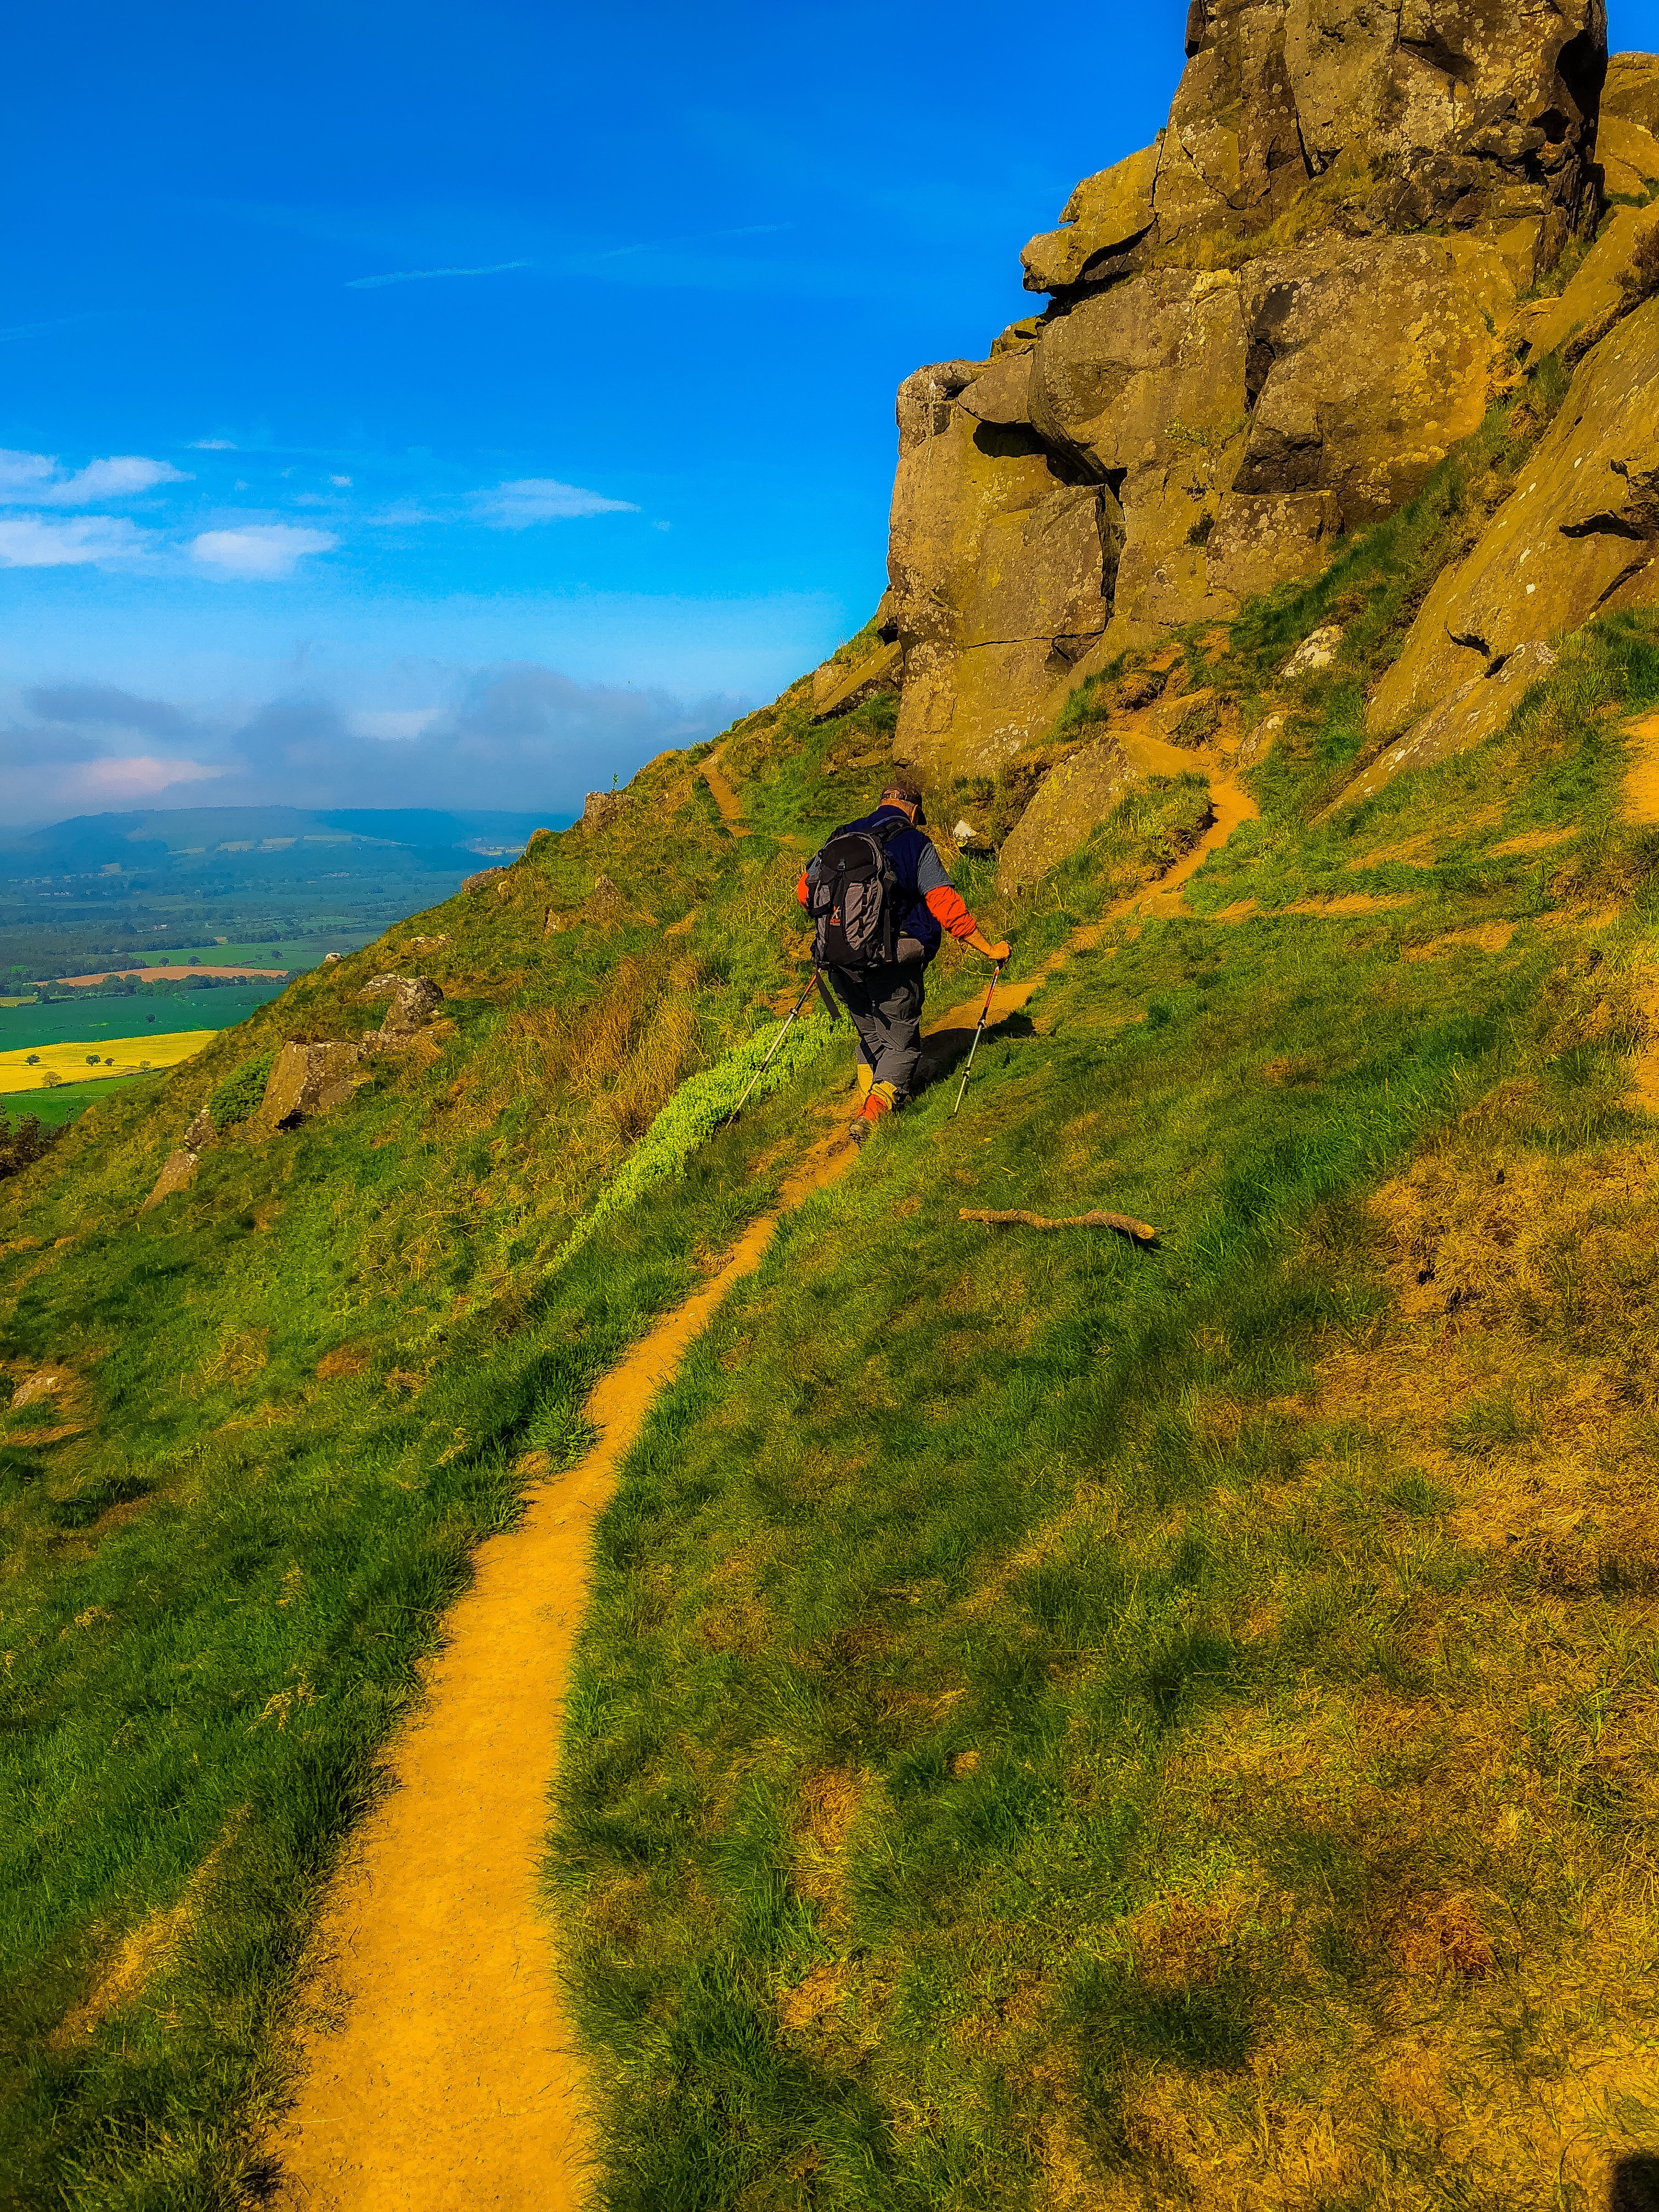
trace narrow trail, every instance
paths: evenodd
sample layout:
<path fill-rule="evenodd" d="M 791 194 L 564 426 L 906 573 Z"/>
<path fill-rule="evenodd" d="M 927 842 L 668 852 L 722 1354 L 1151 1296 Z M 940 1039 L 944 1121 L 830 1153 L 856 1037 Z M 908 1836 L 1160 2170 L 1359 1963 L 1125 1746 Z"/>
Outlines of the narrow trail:
<path fill-rule="evenodd" d="M 1631 726 L 1632 757 L 1626 781 L 1626 816 L 1630 822 L 1646 826 L 1659 825 L 1659 714 L 1650 715 Z"/>
<path fill-rule="evenodd" d="M 717 748 L 701 765 L 700 772 L 714 799 L 724 823 L 734 837 L 745 837 L 751 834 L 744 822 L 742 808 L 733 788 L 725 775 L 720 763 L 720 749 Z"/>
<path fill-rule="evenodd" d="M 1659 826 L 1659 714 L 1651 714 L 1631 725 L 1632 755 L 1626 778 L 1624 813 L 1628 822 L 1643 826 Z M 1648 1041 L 1634 1058 L 1634 1075 L 1638 1101 L 1647 1113 L 1659 1116 L 1659 967 L 1649 963 L 1638 972 L 1638 998 L 1648 1025 Z"/>
<path fill-rule="evenodd" d="M 320 1928 L 323 2008 L 342 2022 L 308 2038 L 310 2074 L 271 2150 L 283 2173 L 283 2202 L 325 2212 L 417 2212 L 493 2207 L 502 2212 L 571 2212 L 585 2200 L 581 2076 L 562 2013 L 538 1887 L 568 1662 L 590 1585 L 591 1532 L 653 1399 L 733 1283 L 758 1267 L 781 1215 L 848 1164 L 827 1139 L 808 1154 L 775 1212 L 753 1223 L 711 1279 L 658 1324 L 596 1388 L 586 1408 L 601 1441 L 573 1471 L 529 1492 L 524 1522 L 479 1547 L 473 1584 L 452 1609 L 426 1701 L 387 1761 L 395 1786 L 358 1837 Z"/>
<path fill-rule="evenodd" d="M 781 1216 L 848 1170 L 858 1156 L 836 1127 L 809 1149 L 773 1211 L 753 1223 L 713 1275 L 597 1385 L 586 1407 L 600 1441 L 572 1471 L 528 1492 L 522 1523 L 479 1547 L 472 1585 L 452 1609 L 424 1704 L 388 1753 L 393 1787 L 356 1838 L 319 1928 L 318 2026 L 306 2038 L 309 2072 L 270 2150 L 280 2172 L 277 2202 L 315 2212 L 579 2212 L 591 2158 L 581 2069 L 562 2008 L 539 1882 L 570 1657 L 590 1591 L 592 1529 L 655 1398 L 732 1285 L 759 1267 Z M 1015 1012 L 1115 918 L 1179 913 L 1183 884 L 1255 809 L 1230 779 L 1212 785 L 1216 818 L 1202 842 L 1164 878 L 1079 929 L 1030 976 L 996 990 L 991 1025 Z M 968 1049 L 984 999 L 978 994 L 927 1023 L 926 1073 L 935 1081 Z M 702 769 L 724 817 L 738 802 L 710 759 Z"/>

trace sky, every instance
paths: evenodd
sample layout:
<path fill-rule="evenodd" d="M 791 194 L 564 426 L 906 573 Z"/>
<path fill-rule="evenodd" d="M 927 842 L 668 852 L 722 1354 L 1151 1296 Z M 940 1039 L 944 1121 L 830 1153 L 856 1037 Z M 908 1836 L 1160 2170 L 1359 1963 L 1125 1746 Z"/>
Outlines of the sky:
<path fill-rule="evenodd" d="M 8 126 L 0 356 L 0 820 L 11 826 L 132 806 L 268 802 L 566 810 L 666 746 L 692 743 L 779 690 L 866 621 L 883 588 L 897 381 L 921 362 L 983 354 L 998 330 L 1039 305 L 1020 289 L 1019 246 L 1054 222 L 1073 183 L 1151 139 L 1179 78 L 1186 0 L 1098 9 L 1016 42 L 1005 9 L 970 0 L 926 21 L 875 5 L 551 6 L 295 0 L 242 11 L 180 0 L 145 9 L 92 3 L 13 19 Z M 1614 9 L 1614 46 L 1659 45 L 1659 0 Z"/>

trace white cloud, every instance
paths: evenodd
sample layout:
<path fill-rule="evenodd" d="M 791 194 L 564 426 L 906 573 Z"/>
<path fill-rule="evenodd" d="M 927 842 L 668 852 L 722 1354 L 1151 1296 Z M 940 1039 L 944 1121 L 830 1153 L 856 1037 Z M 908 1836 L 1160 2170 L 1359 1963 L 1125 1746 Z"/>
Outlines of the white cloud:
<path fill-rule="evenodd" d="M 220 438 L 209 438 L 191 441 L 191 450 L 217 452 L 233 452 L 239 449 L 234 441 Z"/>
<path fill-rule="evenodd" d="M 508 482 L 474 495 L 474 510 L 480 519 L 498 528 L 520 529 L 548 520 L 583 518 L 611 513 L 638 513 L 634 503 L 609 499 L 595 492 L 550 479 L 524 479 Z"/>
<path fill-rule="evenodd" d="M 0 568 L 45 568 L 86 565 L 132 557 L 147 550 L 153 538 L 125 518 L 92 516 L 61 520 L 38 516 L 0 519 Z"/>
<path fill-rule="evenodd" d="M 91 461 L 78 471 L 64 472 L 54 456 L 0 449 L 0 502 L 38 506 L 77 506 L 143 493 L 159 485 L 193 480 L 168 463 L 141 456 L 114 456 Z"/>
<path fill-rule="evenodd" d="M 226 772 L 222 767 L 187 759 L 169 759 L 149 756 L 119 757 L 107 756 L 82 764 L 78 775 L 86 795 L 106 799 L 129 798 L 151 794 L 173 785 L 216 778 Z"/>
<path fill-rule="evenodd" d="M 331 532 L 286 525 L 248 525 L 238 529 L 208 532 L 197 536 L 189 549 L 195 559 L 228 576 L 261 580 L 283 580 L 291 575 L 300 558 L 335 550 L 340 541 Z"/>
<path fill-rule="evenodd" d="M 335 487 L 343 489 L 352 487 L 353 478 L 349 475 L 332 474 L 329 477 L 330 483 Z"/>
<path fill-rule="evenodd" d="M 8 763 L 6 775 L 7 820 L 16 823 L 46 821 L 153 804 L 162 793 L 223 775 L 224 768 L 187 757 L 106 754 L 78 759 L 54 757 L 50 748 L 38 745 L 26 756 Z"/>
<path fill-rule="evenodd" d="M 347 726 L 354 736 L 381 742 L 406 743 L 421 738 L 432 725 L 450 711 L 446 707 L 439 706 L 410 710 L 398 709 L 357 710 L 348 716 Z"/>
<path fill-rule="evenodd" d="M 532 265 L 527 260 L 513 260 L 506 263 L 472 267 L 445 267 L 379 274 L 347 281 L 344 289 L 376 289 L 392 285 L 441 278 L 481 276 L 520 270 Z"/>

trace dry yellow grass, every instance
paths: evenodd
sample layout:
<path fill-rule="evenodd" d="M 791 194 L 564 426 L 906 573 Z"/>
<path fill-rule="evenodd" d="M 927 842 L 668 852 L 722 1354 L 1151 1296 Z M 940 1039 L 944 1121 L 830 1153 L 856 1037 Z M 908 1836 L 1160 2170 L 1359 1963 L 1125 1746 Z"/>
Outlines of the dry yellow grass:
<path fill-rule="evenodd" d="M 49 1078 L 65 1082 L 137 1073 L 146 1068 L 169 1068 L 202 1050 L 219 1032 L 203 1030 L 111 1040 L 73 1042 L 0 1052 L 0 1092 L 16 1092 L 49 1086 Z M 99 1055 L 96 1067 L 88 1063 L 94 1051 Z"/>

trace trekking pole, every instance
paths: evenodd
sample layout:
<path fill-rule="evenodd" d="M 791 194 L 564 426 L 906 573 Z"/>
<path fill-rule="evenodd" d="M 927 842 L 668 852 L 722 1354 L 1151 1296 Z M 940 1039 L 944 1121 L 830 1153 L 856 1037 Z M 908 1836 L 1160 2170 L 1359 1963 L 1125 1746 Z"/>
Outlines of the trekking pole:
<path fill-rule="evenodd" d="M 1002 962 L 995 964 L 991 982 L 967 1060 L 957 1099 L 953 1106 L 951 1118 L 954 1118 L 961 1105 L 977 1046 L 989 1014 L 995 989 L 1000 975 Z"/>
<path fill-rule="evenodd" d="M 763 1061 L 751 1078 L 742 1096 L 720 1125 L 721 1131 L 734 1120 L 780 1048 L 789 1029 L 801 1012 L 818 981 L 817 968 L 796 1006 L 787 1019 Z"/>

